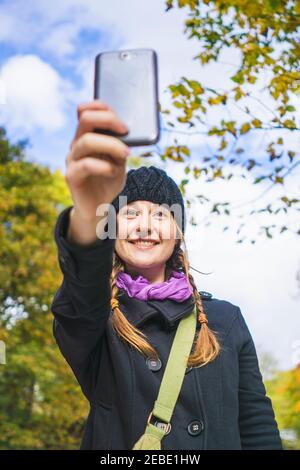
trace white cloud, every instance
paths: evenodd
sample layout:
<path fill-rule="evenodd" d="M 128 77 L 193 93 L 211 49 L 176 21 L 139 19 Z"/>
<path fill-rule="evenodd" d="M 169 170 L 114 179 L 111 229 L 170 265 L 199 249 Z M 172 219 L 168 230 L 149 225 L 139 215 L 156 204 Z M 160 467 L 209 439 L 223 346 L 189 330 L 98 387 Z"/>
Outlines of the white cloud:
<path fill-rule="evenodd" d="M 66 125 L 66 116 L 64 110 L 71 88 L 70 84 L 61 78 L 55 69 L 35 55 L 19 55 L 12 57 L 5 62 L 0 72 L 0 78 L 2 83 L 4 83 L 6 92 L 6 100 L 5 105 L 1 108 L 2 120 L 11 129 L 19 129 L 23 132 L 32 132 L 37 129 L 42 129 L 51 132 L 59 130 Z"/>

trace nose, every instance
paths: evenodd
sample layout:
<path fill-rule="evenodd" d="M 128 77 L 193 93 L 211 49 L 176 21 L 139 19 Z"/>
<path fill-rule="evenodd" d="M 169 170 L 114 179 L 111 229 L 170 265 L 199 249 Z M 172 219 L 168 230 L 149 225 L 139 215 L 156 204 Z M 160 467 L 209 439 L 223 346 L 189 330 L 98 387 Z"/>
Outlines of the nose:
<path fill-rule="evenodd" d="M 147 211 L 143 211 L 139 216 L 137 220 L 138 220 L 138 225 L 136 230 L 140 237 L 147 236 L 149 233 L 150 235 L 152 230 L 151 223 L 151 218 Z"/>

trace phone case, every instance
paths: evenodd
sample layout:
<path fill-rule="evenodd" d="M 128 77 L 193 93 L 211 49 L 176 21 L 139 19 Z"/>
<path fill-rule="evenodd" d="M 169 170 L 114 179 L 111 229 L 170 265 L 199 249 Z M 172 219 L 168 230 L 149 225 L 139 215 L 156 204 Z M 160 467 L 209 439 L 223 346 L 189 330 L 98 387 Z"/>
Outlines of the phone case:
<path fill-rule="evenodd" d="M 107 130 L 97 129 L 103 134 L 116 136 L 128 146 L 141 146 L 155 144 L 160 138 L 159 113 L 158 86 L 158 64 L 157 55 L 155 51 L 151 49 L 127 49 L 129 50 L 111 51 L 103 52 L 97 55 L 95 59 L 95 67 L 94 98 L 105 102 L 114 110 L 121 120 L 125 122 L 129 128 L 129 132 L 125 135 L 116 134 Z"/>

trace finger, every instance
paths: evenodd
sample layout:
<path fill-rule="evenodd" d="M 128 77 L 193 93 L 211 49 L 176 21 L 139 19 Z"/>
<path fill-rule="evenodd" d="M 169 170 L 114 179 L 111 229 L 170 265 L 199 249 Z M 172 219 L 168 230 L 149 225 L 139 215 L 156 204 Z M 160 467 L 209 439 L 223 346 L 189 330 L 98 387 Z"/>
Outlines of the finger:
<path fill-rule="evenodd" d="M 118 167 L 108 159 L 106 160 L 102 160 L 96 159 L 92 157 L 87 157 L 78 161 L 74 162 L 69 170 L 68 178 L 72 178 L 73 182 L 79 183 L 83 180 L 90 176 L 104 176 L 110 178 L 116 177 L 118 171 Z"/>
<path fill-rule="evenodd" d="M 107 103 L 104 102 L 97 99 L 94 100 L 89 102 L 79 104 L 77 107 L 77 117 L 79 121 L 81 115 L 83 111 L 88 110 L 106 110 L 110 109 L 110 108 Z"/>
<path fill-rule="evenodd" d="M 85 157 L 89 155 L 95 155 L 96 158 L 101 158 L 101 154 L 107 154 L 111 156 L 117 164 L 123 165 L 127 158 L 130 153 L 130 148 L 119 139 L 114 137 L 98 134 L 88 132 L 83 135 L 77 140 L 75 142 L 71 153 L 70 154 L 70 160 L 78 160 Z"/>
<path fill-rule="evenodd" d="M 109 110 L 83 110 L 81 114 L 74 139 L 76 140 L 84 134 L 88 132 L 95 132 L 95 128 L 100 129 L 110 130 L 117 133 L 124 134 L 128 132 L 128 129 L 125 123 L 123 123 L 113 111 Z"/>

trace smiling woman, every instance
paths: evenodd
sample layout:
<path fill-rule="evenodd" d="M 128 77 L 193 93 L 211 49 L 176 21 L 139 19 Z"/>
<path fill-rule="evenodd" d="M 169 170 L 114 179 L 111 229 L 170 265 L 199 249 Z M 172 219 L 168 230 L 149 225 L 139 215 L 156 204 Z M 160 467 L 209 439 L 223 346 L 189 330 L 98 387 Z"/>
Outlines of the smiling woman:
<path fill-rule="evenodd" d="M 55 228 L 55 240 L 58 247 L 58 258 L 64 277 L 50 307 L 54 315 L 53 332 L 60 349 L 73 371 L 91 406 L 80 449 L 131 450 L 148 425 L 163 438 L 161 450 L 242 449 L 282 449 L 281 441 L 271 402 L 266 394 L 252 337 L 239 307 L 227 301 L 213 298 L 211 294 L 198 289 L 191 274 L 184 237 L 185 227 L 184 202 L 179 188 L 164 170 L 151 166 L 125 171 L 128 150 L 117 138 L 105 135 L 96 135 L 91 131 L 95 125 L 124 132 L 124 128 L 111 110 L 102 103 L 96 102 L 79 107 L 78 114 L 80 122 L 67 159 L 68 168 L 66 176 L 75 206 L 64 209 L 58 218 Z M 174 340 L 193 312 L 196 329 L 189 329 L 193 343 L 186 355 L 187 339 L 183 337 L 169 376 L 178 382 L 181 373 L 180 393 L 174 402 L 174 386 L 167 395 L 175 405 L 168 422 L 153 412 Z M 97 230 L 97 207 L 106 203 L 116 214 L 116 237 L 102 239 Z M 101 236 L 104 223 L 111 219 L 101 217 Z"/>

